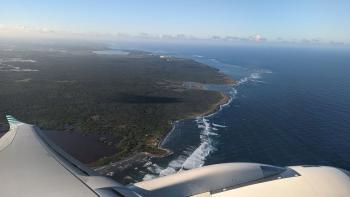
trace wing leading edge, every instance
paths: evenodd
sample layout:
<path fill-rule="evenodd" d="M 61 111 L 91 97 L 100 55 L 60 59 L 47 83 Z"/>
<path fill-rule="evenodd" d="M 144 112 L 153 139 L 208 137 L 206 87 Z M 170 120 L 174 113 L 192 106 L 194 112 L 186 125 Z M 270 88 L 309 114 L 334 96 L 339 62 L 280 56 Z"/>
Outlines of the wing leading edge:
<path fill-rule="evenodd" d="M 20 122 L 10 115 L 6 116 L 10 126 L 9 131 L 0 138 L 0 192 L 1 196 L 14 197 L 25 196 L 30 197 L 47 196 L 68 197 L 72 196 L 77 197 L 116 196 L 120 196 L 124 193 L 131 196 L 134 196 L 133 192 L 129 191 L 113 180 L 104 176 L 100 176 L 93 171 L 87 168 L 79 162 L 75 160 L 44 137 L 39 129 L 34 126 Z"/>

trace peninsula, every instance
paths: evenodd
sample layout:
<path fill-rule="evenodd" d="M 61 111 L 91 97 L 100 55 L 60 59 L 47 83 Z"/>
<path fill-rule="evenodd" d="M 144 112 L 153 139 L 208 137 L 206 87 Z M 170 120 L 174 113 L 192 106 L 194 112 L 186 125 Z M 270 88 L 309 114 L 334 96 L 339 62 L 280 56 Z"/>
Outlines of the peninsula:
<path fill-rule="evenodd" d="M 81 161 L 94 166 L 99 166 L 112 162 L 118 161 L 139 153 L 157 156 L 166 155 L 167 151 L 158 147 L 161 140 L 171 129 L 173 122 L 180 119 L 191 118 L 210 113 L 216 110 L 220 104 L 227 102 L 228 97 L 221 92 L 204 90 L 200 85 L 190 88 L 183 84 L 193 81 L 197 84 L 231 84 L 235 82 L 216 69 L 192 60 L 156 55 L 141 51 L 128 51 L 104 52 L 105 48 L 99 46 L 95 48 L 88 47 L 72 48 L 45 48 L 29 49 L 17 48 L 13 50 L 0 50 L 0 113 L 0 127 L 3 131 L 7 130 L 4 114 L 10 114 L 23 121 L 34 124 L 47 131 L 47 135 L 55 142 L 68 152 Z"/>

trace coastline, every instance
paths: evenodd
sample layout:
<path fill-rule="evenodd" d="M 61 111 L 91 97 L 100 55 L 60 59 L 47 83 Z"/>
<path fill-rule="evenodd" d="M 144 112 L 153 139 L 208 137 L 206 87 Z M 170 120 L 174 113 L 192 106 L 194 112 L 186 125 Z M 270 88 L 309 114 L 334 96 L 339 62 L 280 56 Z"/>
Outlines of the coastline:
<path fill-rule="evenodd" d="M 154 154 L 146 152 L 139 152 L 134 154 L 119 161 L 109 163 L 105 165 L 99 166 L 94 166 L 92 169 L 100 173 L 108 176 L 112 176 L 116 173 L 121 172 L 125 170 L 133 167 L 139 164 L 143 164 L 147 163 L 150 159 L 155 158 L 162 158 L 173 154 L 173 151 L 169 149 L 163 147 L 164 142 L 165 142 L 175 129 L 177 123 L 183 120 L 192 119 L 205 116 L 210 116 L 216 113 L 221 110 L 223 106 L 227 104 L 231 101 L 231 97 L 227 94 L 221 91 L 218 91 L 222 98 L 217 102 L 211 105 L 208 110 L 204 112 L 192 115 L 188 117 L 174 121 L 171 126 L 171 128 L 157 144 L 157 148 L 166 152 L 163 154 Z M 227 85 L 234 85 L 231 80 Z"/>
<path fill-rule="evenodd" d="M 222 97 L 222 99 L 218 102 L 212 105 L 210 109 L 209 109 L 205 112 L 204 113 L 197 116 L 196 117 L 208 116 L 213 114 L 220 110 L 221 106 L 225 105 L 226 104 L 230 101 L 230 96 L 224 93 L 225 92 L 220 92 L 220 94 Z"/>
<path fill-rule="evenodd" d="M 183 120 L 192 119 L 194 119 L 199 117 L 208 116 L 217 113 L 221 108 L 223 106 L 230 102 L 231 97 L 223 92 L 219 92 L 222 97 L 218 102 L 213 104 L 209 109 L 202 113 L 195 114 L 183 119 L 177 120 L 172 123 L 172 126 L 170 130 L 166 133 L 162 139 L 158 144 L 158 148 L 161 148 L 169 151 L 172 152 L 172 151 L 162 147 L 164 143 L 175 129 L 177 123 Z"/>
<path fill-rule="evenodd" d="M 101 165 L 96 165 L 94 164 L 90 165 L 94 170 L 99 172 L 108 176 L 112 176 L 116 173 L 126 171 L 138 165 L 142 165 L 148 163 L 149 160 L 153 158 L 161 158 L 166 157 L 173 154 L 173 151 L 167 148 L 163 147 L 164 144 L 174 131 L 176 127 L 177 123 L 184 120 L 195 119 L 199 117 L 204 117 L 213 115 L 222 109 L 222 107 L 226 105 L 231 101 L 231 97 L 229 93 L 222 90 L 209 90 L 205 88 L 205 84 L 199 83 L 193 85 L 196 86 L 192 89 L 211 91 L 217 92 L 221 98 L 217 100 L 217 102 L 213 103 L 206 108 L 203 112 L 195 112 L 184 116 L 184 118 L 175 120 L 176 121 L 171 122 L 170 129 L 166 131 L 165 130 L 163 135 L 153 140 L 158 141 L 152 146 L 160 152 L 153 153 L 145 151 L 135 153 L 120 160 Z M 225 74 L 216 69 L 218 71 L 221 81 L 219 82 L 215 82 L 212 84 L 224 85 L 229 87 L 231 86 L 235 86 L 237 82 Z M 213 68 L 212 66 L 206 66 Z"/>

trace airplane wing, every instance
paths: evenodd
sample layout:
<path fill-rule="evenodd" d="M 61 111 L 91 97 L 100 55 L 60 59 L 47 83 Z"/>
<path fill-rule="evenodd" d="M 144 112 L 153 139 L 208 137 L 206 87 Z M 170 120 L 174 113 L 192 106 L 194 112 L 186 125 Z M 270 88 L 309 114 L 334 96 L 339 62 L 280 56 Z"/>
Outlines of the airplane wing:
<path fill-rule="evenodd" d="M 9 131 L 0 138 L 0 196 L 9 197 L 92 197 L 175 197 L 182 196 L 205 197 L 252 196 L 297 196 L 301 197 L 308 196 L 333 196 L 346 197 L 350 196 L 350 173 L 345 170 L 332 167 L 314 166 L 277 167 L 269 165 L 252 163 L 231 163 L 211 165 L 151 180 L 123 186 L 111 179 L 97 174 L 73 158 L 47 139 L 37 127 L 20 122 L 11 116 L 7 116 L 10 127 Z"/>
<path fill-rule="evenodd" d="M 122 194 L 112 188 L 122 186 L 108 177 L 100 176 L 93 171 L 87 168 L 60 149 L 43 136 L 40 130 L 34 126 L 20 122 L 11 116 L 7 116 L 10 127 L 10 129 L 5 135 L 0 138 L 0 196 L 9 197 L 19 197 L 23 196 L 30 197 L 52 196 L 56 197 L 85 197 L 108 196 L 122 196 Z"/>

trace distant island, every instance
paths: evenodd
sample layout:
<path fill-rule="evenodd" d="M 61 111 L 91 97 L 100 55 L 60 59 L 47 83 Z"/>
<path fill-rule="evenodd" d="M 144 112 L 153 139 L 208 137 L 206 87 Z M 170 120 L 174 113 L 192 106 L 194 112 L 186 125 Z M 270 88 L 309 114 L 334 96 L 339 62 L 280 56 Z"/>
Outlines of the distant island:
<path fill-rule="evenodd" d="M 188 59 L 156 55 L 147 52 L 119 50 L 114 53 L 102 46 L 95 47 L 43 47 L 31 48 L 26 46 L 15 48 L 11 50 L 0 49 L 0 113 L 0 128 L 4 133 L 8 128 L 5 119 L 5 114 L 11 114 L 23 122 L 35 124 L 40 128 L 47 131 L 47 135 L 56 143 L 79 160 L 92 166 L 100 166 L 113 162 L 120 161 L 131 156 L 141 154 L 151 156 L 163 156 L 169 154 L 168 150 L 163 149 L 158 146 L 161 141 L 172 128 L 174 121 L 182 119 L 191 118 L 214 112 L 220 105 L 228 102 L 228 96 L 221 92 L 202 89 L 201 84 L 222 84 L 233 85 L 234 81 L 210 66 Z M 93 141 L 94 146 L 83 140 Z M 188 82 L 195 84 L 189 87 Z"/>

